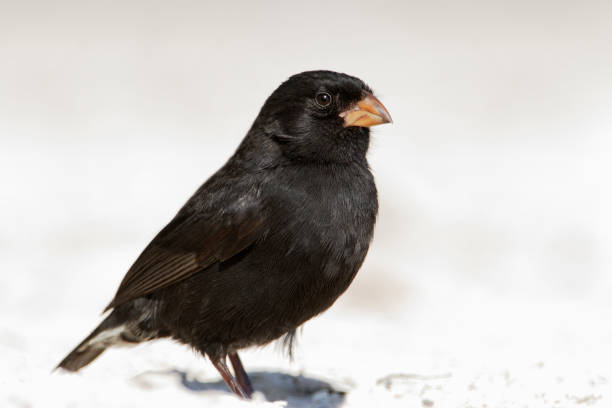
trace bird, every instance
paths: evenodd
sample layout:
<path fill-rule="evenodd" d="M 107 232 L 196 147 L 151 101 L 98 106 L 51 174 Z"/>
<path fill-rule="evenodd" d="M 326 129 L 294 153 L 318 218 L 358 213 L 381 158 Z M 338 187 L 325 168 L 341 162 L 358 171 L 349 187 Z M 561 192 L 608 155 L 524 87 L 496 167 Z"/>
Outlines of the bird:
<path fill-rule="evenodd" d="M 127 271 L 113 298 L 104 311 L 111 313 L 55 367 L 74 372 L 89 364 L 109 347 L 135 344 L 162 338 L 170 338 L 189 346 L 209 359 L 231 391 L 242 398 L 249 399 L 254 390 L 238 354 L 241 349 L 264 345 L 281 338 L 291 347 L 297 328 L 313 317 L 328 309 L 349 286 L 363 263 L 371 243 L 378 211 L 377 189 L 366 156 L 370 142 L 370 126 L 393 122 L 389 112 L 362 80 L 343 73 L 320 70 L 299 73 L 288 78 L 267 98 L 251 127 L 234 153 L 224 165 L 197 189 L 175 216 L 149 243 Z M 229 356 L 233 374 L 226 363 Z"/>

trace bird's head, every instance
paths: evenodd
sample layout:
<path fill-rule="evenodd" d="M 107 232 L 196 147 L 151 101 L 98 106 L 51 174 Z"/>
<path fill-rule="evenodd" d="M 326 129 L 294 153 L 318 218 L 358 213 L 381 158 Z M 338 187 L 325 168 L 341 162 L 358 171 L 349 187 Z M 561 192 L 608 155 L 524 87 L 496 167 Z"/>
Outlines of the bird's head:
<path fill-rule="evenodd" d="M 286 159 L 306 162 L 344 162 L 364 159 L 368 148 L 370 126 L 392 122 L 389 113 L 364 82 L 357 78 L 344 74 L 328 71 L 309 71 L 292 76 L 275 90 L 265 103 L 253 127 L 262 129 L 267 138 L 277 145 L 280 152 Z"/>

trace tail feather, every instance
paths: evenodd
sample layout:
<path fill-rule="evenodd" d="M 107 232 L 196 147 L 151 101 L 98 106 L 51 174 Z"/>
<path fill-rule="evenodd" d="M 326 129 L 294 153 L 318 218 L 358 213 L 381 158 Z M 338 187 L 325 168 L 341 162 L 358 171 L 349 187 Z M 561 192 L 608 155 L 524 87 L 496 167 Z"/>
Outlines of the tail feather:
<path fill-rule="evenodd" d="M 153 324 L 150 312 L 144 313 L 142 312 L 154 310 L 157 306 L 156 301 L 141 298 L 116 308 L 101 322 L 99 326 L 60 362 L 56 368 L 61 368 L 71 371 L 77 371 L 92 362 L 110 346 L 129 346 L 164 336 Z"/>
<path fill-rule="evenodd" d="M 117 320 L 112 313 L 88 336 L 77 346 L 60 362 L 56 368 L 61 368 L 73 372 L 77 371 L 90 363 L 106 350 L 106 348 L 114 344 L 119 340 L 124 327 L 118 324 Z"/>
<path fill-rule="evenodd" d="M 90 346 L 85 346 L 83 347 L 77 347 L 70 353 L 60 362 L 56 368 L 62 368 L 69 371 L 75 372 L 82 368 L 90 363 L 106 350 L 106 348 Z"/>

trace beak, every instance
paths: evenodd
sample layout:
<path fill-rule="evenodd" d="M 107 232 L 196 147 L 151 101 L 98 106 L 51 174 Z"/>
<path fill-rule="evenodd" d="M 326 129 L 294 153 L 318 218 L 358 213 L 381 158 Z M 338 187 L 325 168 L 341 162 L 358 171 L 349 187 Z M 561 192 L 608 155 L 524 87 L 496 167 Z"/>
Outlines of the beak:
<path fill-rule="evenodd" d="M 339 116 L 344 119 L 344 127 L 354 126 L 367 127 L 387 123 L 393 123 L 389 113 L 382 103 L 375 97 L 368 92 L 365 97 L 358 102 L 352 107 L 340 113 Z"/>

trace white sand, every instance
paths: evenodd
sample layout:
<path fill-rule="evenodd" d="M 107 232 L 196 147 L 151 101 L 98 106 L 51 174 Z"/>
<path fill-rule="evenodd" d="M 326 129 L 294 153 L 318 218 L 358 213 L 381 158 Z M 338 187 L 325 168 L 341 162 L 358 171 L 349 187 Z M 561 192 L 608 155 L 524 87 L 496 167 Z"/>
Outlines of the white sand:
<path fill-rule="evenodd" d="M 604 325 L 609 305 L 584 302 L 544 302 L 493 295 L 481 289 L 460 285 L 444 286 L 424 278 L 417 279 L 420 286 L 406 293 L 407 282 L 377 283 L 380 293 L 374 293 L 363 305 L 359 305 L 370 283 L 380 280 L 372 268 L 365 267 L 353 289 L 327 314 L 308 323 L 301 334 L 296 360 L 290 364 L 274 346 L 243 353 L 243 359 L 258 391 L 253 406 L 330 407 L 338 406 L 359 407 L 384 406 L 537 407 L 604 406 L 611 395 L 611 366 L 609 347 L 612 331 Z M 42 299 L 64 299 L 50 304 L 33 304 L 34 295 L 11 310 L 3 310 L 0 355 L 2 362 L 0 400 L 3 406 L 30 407 L 119 407 L 142 406 L 236 406 L 247 405 L 230 394 L 210 364 L 183 346 L 164 341 L 127 349 L 110 350 L 80 374 L 50 373 L 50 369 L 93 325 L 97 318 L 90 303 L 102 297 L 96 293 L 77 307 L 70 306 L 66 300 L 73 296 L 67 288 L 73 283 L 61 280 L 56 286 L 39 288 Z M 100 278 L 93 274 L 82 279 L 96 286 Z M 382 308 L 374 305 L 385 295 Z M 57 293 L 45 295 L 51 289 Z"/>

